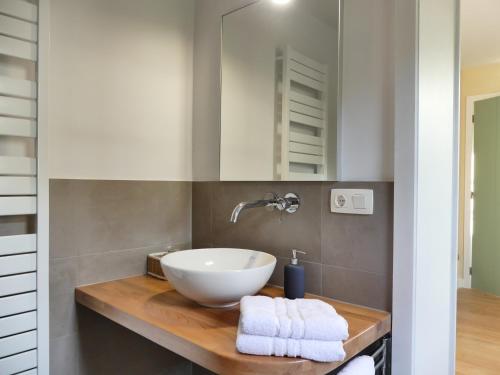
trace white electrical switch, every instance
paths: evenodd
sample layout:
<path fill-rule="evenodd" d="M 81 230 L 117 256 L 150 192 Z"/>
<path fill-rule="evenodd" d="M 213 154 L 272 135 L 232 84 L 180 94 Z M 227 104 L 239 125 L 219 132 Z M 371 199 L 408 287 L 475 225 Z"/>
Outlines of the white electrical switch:
<path fill-rule="evenodd" d="M 365 209 L 366 207 L 365 199 L 364 195 L 360 194 L 354 194 L 352 195 L 353 207 L 355 209 Z"/>
<path fill-rule="evenodd" d="M 337 213 L 354 214 L 369 215 L 373 214 L 373 190 L 369 189 L 331 189 L 331 193 L 330 206 L 331 212 Z"/>

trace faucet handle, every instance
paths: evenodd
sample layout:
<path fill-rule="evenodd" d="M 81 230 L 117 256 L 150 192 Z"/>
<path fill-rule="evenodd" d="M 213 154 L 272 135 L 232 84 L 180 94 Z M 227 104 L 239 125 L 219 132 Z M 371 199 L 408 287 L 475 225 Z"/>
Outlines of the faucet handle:
<path fill-rule="evenodd" d="M 269 200 L 276 199 L 278 198 L 278 194 L 274 192 L 266 192 L 264 195 L 264 199 Z"/>
<path fill-rule="evenodd" d="M 285 208 L 288 213 L 294 213 L 299 209 L 301 201 L 299 196 L 297 194 L 293 193 L 287 193 L 284 198 L 286 203 Z"/>
<path fill-rule="evenodd" d="M 271 202 L 277 202 L 278 200 L 278 194 L 274 192 L 266 192 L 264 195 L 263 199 L 268 201 Z M 276 207 L 274 203 L 270 204 L 269 204 L 264 208 L 268 211 L 273 211 Z"/>

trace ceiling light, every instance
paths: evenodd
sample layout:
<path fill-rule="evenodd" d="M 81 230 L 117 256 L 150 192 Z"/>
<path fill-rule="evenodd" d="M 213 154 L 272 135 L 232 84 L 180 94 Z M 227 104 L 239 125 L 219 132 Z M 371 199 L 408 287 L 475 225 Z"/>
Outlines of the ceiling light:
<path fill-rule="evenodd" d="M 286 4 L 290 2 L 290 0 L 273 0 L 271 1 L 275 4 L 282 5 Z"/>

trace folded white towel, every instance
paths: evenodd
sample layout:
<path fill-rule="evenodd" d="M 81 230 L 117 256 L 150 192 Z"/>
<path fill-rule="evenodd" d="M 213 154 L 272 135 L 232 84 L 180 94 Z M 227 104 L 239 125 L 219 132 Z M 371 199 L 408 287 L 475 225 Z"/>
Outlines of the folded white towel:
<path fill-rule="evenodd" d="M 340 375 L 375 375 L 375 367 L 373 358 L 369 356 L 361 356 L 356 358 L 349 362 L 347 366 L 338 374 Z"/>
<path fill-rule="evenodd" d="M 285 338 L 332 341 L 340 341 L 348 339 L 348 322 L 338 314 L 332 306 L 320 300 L 312 299 L 301 299 L 291 300 L 279 297 L 273 298 L 262 296 L 244 296 L 240 302 L 241 320 L 241 331 L 245 334 Z"/>
<path fill-rule="evenodd" d="M 345 357 L 342 341 L 301 340 L 291 339 L 276 337 L 250 335 L 242 333 L 238 331 L 236 346 L 238 351 L 245 354 L 275 356 L 300 357 L 320 362 L 325 362 L 342 361 Z"/>

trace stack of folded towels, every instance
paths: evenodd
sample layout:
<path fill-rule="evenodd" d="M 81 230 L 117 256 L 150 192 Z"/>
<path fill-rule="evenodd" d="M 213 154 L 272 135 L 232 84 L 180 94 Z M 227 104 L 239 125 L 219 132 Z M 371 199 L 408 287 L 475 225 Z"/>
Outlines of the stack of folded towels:
<path fill-rule="evenodd" d="M 345 357 L 342 341 L 348 339 L 348 322 L 338 314 L 332 306 L 322 301 L 314 299 L 301 299 L 291 300 L 283 298 L 272 298 L 264 296 L 244 296 L 240 304 L 240 319 L 236 346 L 238 351 L 242 353 L 257 355 L 299 357 L 321 362 L 343 361 Z"/>

